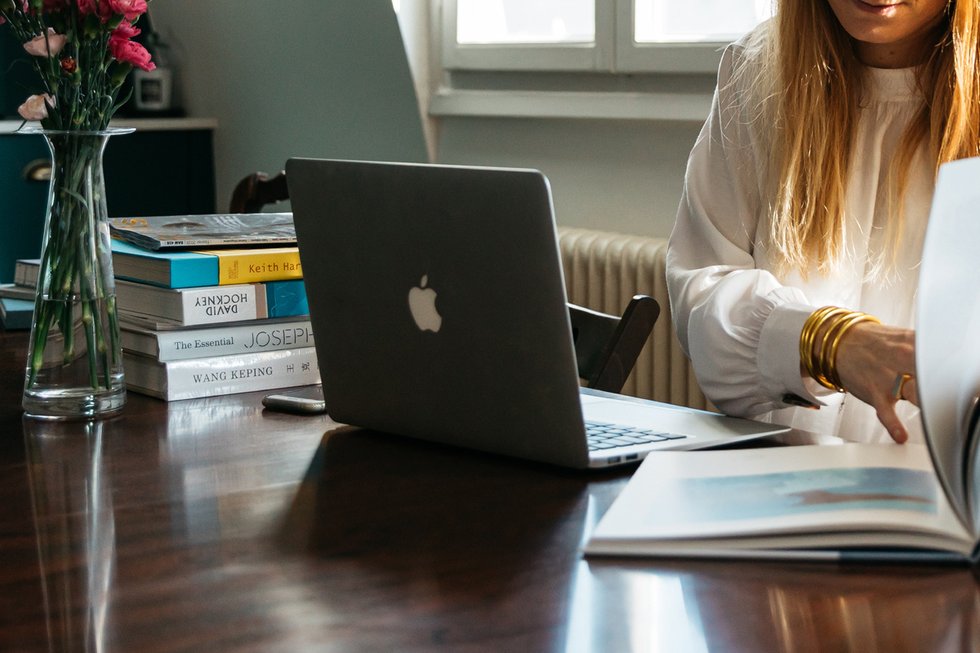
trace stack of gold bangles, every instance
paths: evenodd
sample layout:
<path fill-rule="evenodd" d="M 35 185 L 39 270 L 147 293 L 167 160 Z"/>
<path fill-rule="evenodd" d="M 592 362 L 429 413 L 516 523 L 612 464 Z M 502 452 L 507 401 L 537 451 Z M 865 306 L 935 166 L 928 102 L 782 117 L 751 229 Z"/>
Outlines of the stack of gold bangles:
<path fill-rule="evenodd" d="M 813 312 L 805 322 L 800 338 L 800 358 L 808 374 L 825 387 L 840 392 L 846 392 L 840 380 L 836 365 L 837 354 L 840 343 L 847 331 L 857 324 L 864 322 L 881 323 L 878 319 L 865 313 L 850 311 L 834 306 L 826 306 Z"/>

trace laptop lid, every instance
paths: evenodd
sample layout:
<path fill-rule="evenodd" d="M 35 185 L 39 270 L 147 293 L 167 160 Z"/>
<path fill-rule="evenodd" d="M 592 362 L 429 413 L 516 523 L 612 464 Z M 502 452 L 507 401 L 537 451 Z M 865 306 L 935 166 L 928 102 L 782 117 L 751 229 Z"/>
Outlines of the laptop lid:
<path fill-rule="evenodd" d="M 290 159 L 286 167 L 327 411 L 338 421 L 392 433 L 572 467 L 596 467 L 630 463 L 655 450 L 707 448 L 784 432 L 788 428 L 611 394 L 580 391 L 550 191 L 545 176 L 534 170 L 302 159 Z M 634 444 L 615 437 L 615 446 L 588 451 L 585 420 L 631 427 L 672 437 Z"/>
<path fill-rule="evenodd" d="M 326 404 L 331 417 L 340 422 L 481 450 L 574 467 L 588 466 L 576 367 L 548 182 L 541 172 L 526 170 L 304 159 L 290 159 L 286 169 Z"/>

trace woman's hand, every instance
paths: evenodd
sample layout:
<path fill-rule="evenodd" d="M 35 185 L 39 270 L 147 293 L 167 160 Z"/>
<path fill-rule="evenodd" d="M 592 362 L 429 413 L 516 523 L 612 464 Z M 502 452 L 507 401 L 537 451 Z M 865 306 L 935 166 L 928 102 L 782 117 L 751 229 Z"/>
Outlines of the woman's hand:
<path fill-rule="evenodd" d="M 853 326 L 841 339 L 836 360 L 836 367 L 842 386 L 850 393 L 875 408 L 879 420 L 895 442 L 904 443 L 908 438 L 908 432 L 894 410 L 898 400 L 907 400 L 918 405 L 915 365 L 914 331 L 867 322 Z M 903 381 L 903 375 L 909 375 Z"/>

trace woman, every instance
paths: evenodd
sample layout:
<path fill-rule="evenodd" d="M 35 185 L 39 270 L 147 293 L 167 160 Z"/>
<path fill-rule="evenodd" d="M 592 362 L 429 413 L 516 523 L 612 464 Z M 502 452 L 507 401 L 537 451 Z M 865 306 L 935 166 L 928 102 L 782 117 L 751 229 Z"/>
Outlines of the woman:
<path fill-rule="evenodd" d="M 980 4 L 974 0 L 780 0 L 776 17 L 725 50 L 712 111 L 690 156 L 683 197 L 668 251 L 668 283 L 678 336 L 709 399 L 725 413 L 759 417 L 847 439 L 868 441 L 921 439 L 916 396 L 913 328 L 918 265 L 938 164 L 980 153 Z"/>

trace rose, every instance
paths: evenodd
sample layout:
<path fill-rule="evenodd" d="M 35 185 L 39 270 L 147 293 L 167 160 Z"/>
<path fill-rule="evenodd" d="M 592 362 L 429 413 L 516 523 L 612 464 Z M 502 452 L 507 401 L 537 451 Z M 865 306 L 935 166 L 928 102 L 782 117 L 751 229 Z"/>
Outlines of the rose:
<path fill-rule="evenodd" d="M 23 44 L 25 51 L 34 56 L 41 57 L 52 57 L 57 55 L 63 48 L 67 40 L 66 35 L 57 34 L 54 29 L 49 27 L 46 34 L 42 34 L 35 37 L 29 41 Z"/>
<path fill-rule="evenodd" d="M 109 40 L 108 44 L 110 52 L 115 59 L 122 63 L 128 63 L 145 71 L 151 71 L 156 68 L 155 64 L 151 61 L 151 56 L 144 46 L 128 39 L 129 38 L 116 37 L 115 32 Z"/>
<path fill-rule="evenodd" d="M 18 114 L 26 120 L 42 120 L 48 117 L 47 107 L 51 105 L 52 109 L 55 105 L 55 98 L 47 94 L 31 95 L 18 109 Z"/>

